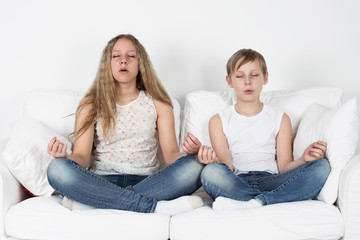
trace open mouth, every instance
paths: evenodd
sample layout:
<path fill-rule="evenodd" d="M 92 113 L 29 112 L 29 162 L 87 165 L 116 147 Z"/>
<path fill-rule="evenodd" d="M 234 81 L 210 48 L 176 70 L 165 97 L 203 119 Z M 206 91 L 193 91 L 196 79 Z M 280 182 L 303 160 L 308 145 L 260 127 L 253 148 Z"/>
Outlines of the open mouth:
<path fill-rule="evenodd" d="M 128 70 L 126 69 L 120 69 L 120 72 L 128 72 Z"/>

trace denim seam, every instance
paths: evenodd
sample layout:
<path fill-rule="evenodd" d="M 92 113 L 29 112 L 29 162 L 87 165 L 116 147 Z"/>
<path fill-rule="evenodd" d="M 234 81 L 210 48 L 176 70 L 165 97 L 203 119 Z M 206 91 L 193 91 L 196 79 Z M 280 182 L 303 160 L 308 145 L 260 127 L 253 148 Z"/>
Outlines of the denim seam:
<path fill-rule="evenodd" d="M 282 184 L 277 188 L 272 191 L 268 192 L 264 194 L 261 194 L 257 196 L 259 200 L 261 200 L 260 198 L 264 199 L 266 202 L 267 203 L 268 201 L 265 195 L 266 194 L 270 194 L 268 195 L 275 194 L 280 190 L 282 189 L 289 184 L 296 178 L 301 174 L 307 172 L 310 166 L 313 165 L 314 162 L 309 163 L 311 164 L 307 164 L 307 166 L 304 166 L 303 170 L 300 171 L 291 178 L 287 180 L 287 181 Z M 291 173 L 293 171 L 288 171 L 287 175 Z M 273 179 L 278 179 L 276 178 L 275 178 Z M 306 198 L 305 198 L 303 199 L 308 199 Z M 280 178 L 280 175 L 279 176 Z"/>
<path fill-rule="evenodd" d="M 222 190 L 221 188 L 215 187 L 215 185 L 211 184 L 206 181 L 202 184 L 206 186 L 205 191 L 207 187 L 211 188 L 212 190 L 216 190 L 216 193 L 219 193 L 223 195 L 221 196 L 227 196 L 225 197 L 230 198 L 235 200 L 244 201 L 239 199 L 233 195 L 228 194 L 228 192 Z M 212 197 L 214 197 L 210 195 L 212 194 L 208 194 Z"/>
<path fill-rule="evenodd" d="M 177 160 L 173 163 L 167 166 L 153 174 L 162 174 L 163 170 L 164 172 L 166 167 L 166 169 L 170 169 L 173 168 L 180 164 L 180 161 L 177 161 L 180 159 L 182 158 L 180 158 Z M 140 182 L 135 185 L 137 186 L 141 186 L 141 185 L 146 183 L 150 180 L 147 178 L 146 178 Z M 192 158 L 194 158 L 194 155 L 186 155 Z M 166 175 L 168 174 L 164 175 L 164 176 L 168 176 Z"/>

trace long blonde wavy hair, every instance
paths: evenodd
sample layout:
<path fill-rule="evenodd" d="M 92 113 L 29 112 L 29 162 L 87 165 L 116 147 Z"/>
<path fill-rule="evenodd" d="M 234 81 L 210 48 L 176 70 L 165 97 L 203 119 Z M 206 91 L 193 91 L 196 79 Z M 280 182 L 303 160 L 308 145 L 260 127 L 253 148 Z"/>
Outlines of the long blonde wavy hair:
<path fill-rule="evenodd" d="M 139 71 L 136 80 L 136 87 L 140 90 L 146 90 L 153 98 L 172 106 L 171 99 L 159 80 L 153 67 L 149 57 L 143 45 L 133 36 L 129 34 L 122 34 L 115 37 L 108 42 L 102 53 L 98 70 L 95 79 L 79 105 L 76 112 L 77 116 L 84 108 L 88 109 L 88 114 L 74 133 L 76 139 L 86 131 L 86 129 L 97 121 L 101 123 L 104 136 L 108 136 L 115 128 L 116 101 L 115 90 L 115 81 L 112 74 L 111 65 L 112 50 L 116 42 L 120 39 L 128 39 L 134 44 L 137 54 Z"/>

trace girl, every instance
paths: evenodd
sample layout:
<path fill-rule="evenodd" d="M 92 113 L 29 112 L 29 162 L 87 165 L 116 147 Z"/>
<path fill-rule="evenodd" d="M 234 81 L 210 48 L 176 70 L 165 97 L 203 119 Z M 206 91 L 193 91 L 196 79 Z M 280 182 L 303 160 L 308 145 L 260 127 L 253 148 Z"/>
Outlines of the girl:
<path fill-rule="evenodd" d="M 66 156 L 66 145 L 53 138 L 48 145 L 48 153 L 55 158 L 50 164 L 47 171 L 49 183 L 60 194 L 65 197 L 63 203 L 75 201 L 95 207 L 125 210 L 148 213 L 152 212 L 167 214 L 174 214 L 190 210 L 202 206 L 202 199 L 196 196 L 179 196 L 191 194 L 200 187 L 200 176 L 203 166 L 198 160 L 196 156 L 186 155 L 179 151 L 175 134 L 173 109 L 170 97 L 161 84 L 156 75 L 146 51 L 139 41 L 131 35 L 119 35 L 109 41 L 102 54 L 98 72 L 92 85 L 80 103 L 76 112 L 75 139 L 72 155 Z M 159 143 L 164 157 L 166 167 L 158 171 L 160 164 L 156 157 Z M 89 165 L 91 153 L 95 156 L 92 171 L 86 169 Z M 187 151 L 188 155 L 196 152 Z"/>
<path fill-rule="evenodd" d="M 322 159 L 327 147 L 325 142 L 319 141 L 313 143 L 306 149 L 301 158 L 294 161 L 292 151 L 292 131 L 290 119 L 287 114 L 276 108 L 264 104 L 259 100 L 263 85 L 268 84 L 268 74 L 265 60 L 261 54 L 250 49 L 243 49 L 236 52 L 227 62 L 227 75 L 226 79 L 229 86 L 235 90 L 237 103 L 212 117 L 209 122 L 209 130 L 210 138 L 213 149 L 205 146 L 200 148 L 199 157 L 201 161 L 211 163 L 204 167 L 201 176 L 201 181 L 206 192 L 215 200 L 213 206 L 213 210 L 229 210 L 253 207 L 277 203 L 310 199 L 318 194 L 325 182 L 330 171 L 330 165 L 326 159 Z M 216 153 L 219 162 L 215 162 L 212 158 L 205 156 L 212 156 Z"/>

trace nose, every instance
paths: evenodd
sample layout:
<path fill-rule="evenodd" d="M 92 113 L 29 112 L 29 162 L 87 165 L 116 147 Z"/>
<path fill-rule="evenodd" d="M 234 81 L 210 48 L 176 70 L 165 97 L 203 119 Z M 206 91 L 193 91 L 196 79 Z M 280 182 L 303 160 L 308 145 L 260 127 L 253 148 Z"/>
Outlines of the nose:
<path fill-rule="evenodd" d="M 249 77 L 245 77 L 244 84 L 246 85 L 250 85 L 251 83 L 251 81 Z"/>
<path fill-rule="evenodd" d="M 127 61 L 126 57 L 121 57 L 120 62 L 120 64 L 126 64 L 127 62 Z"/>

